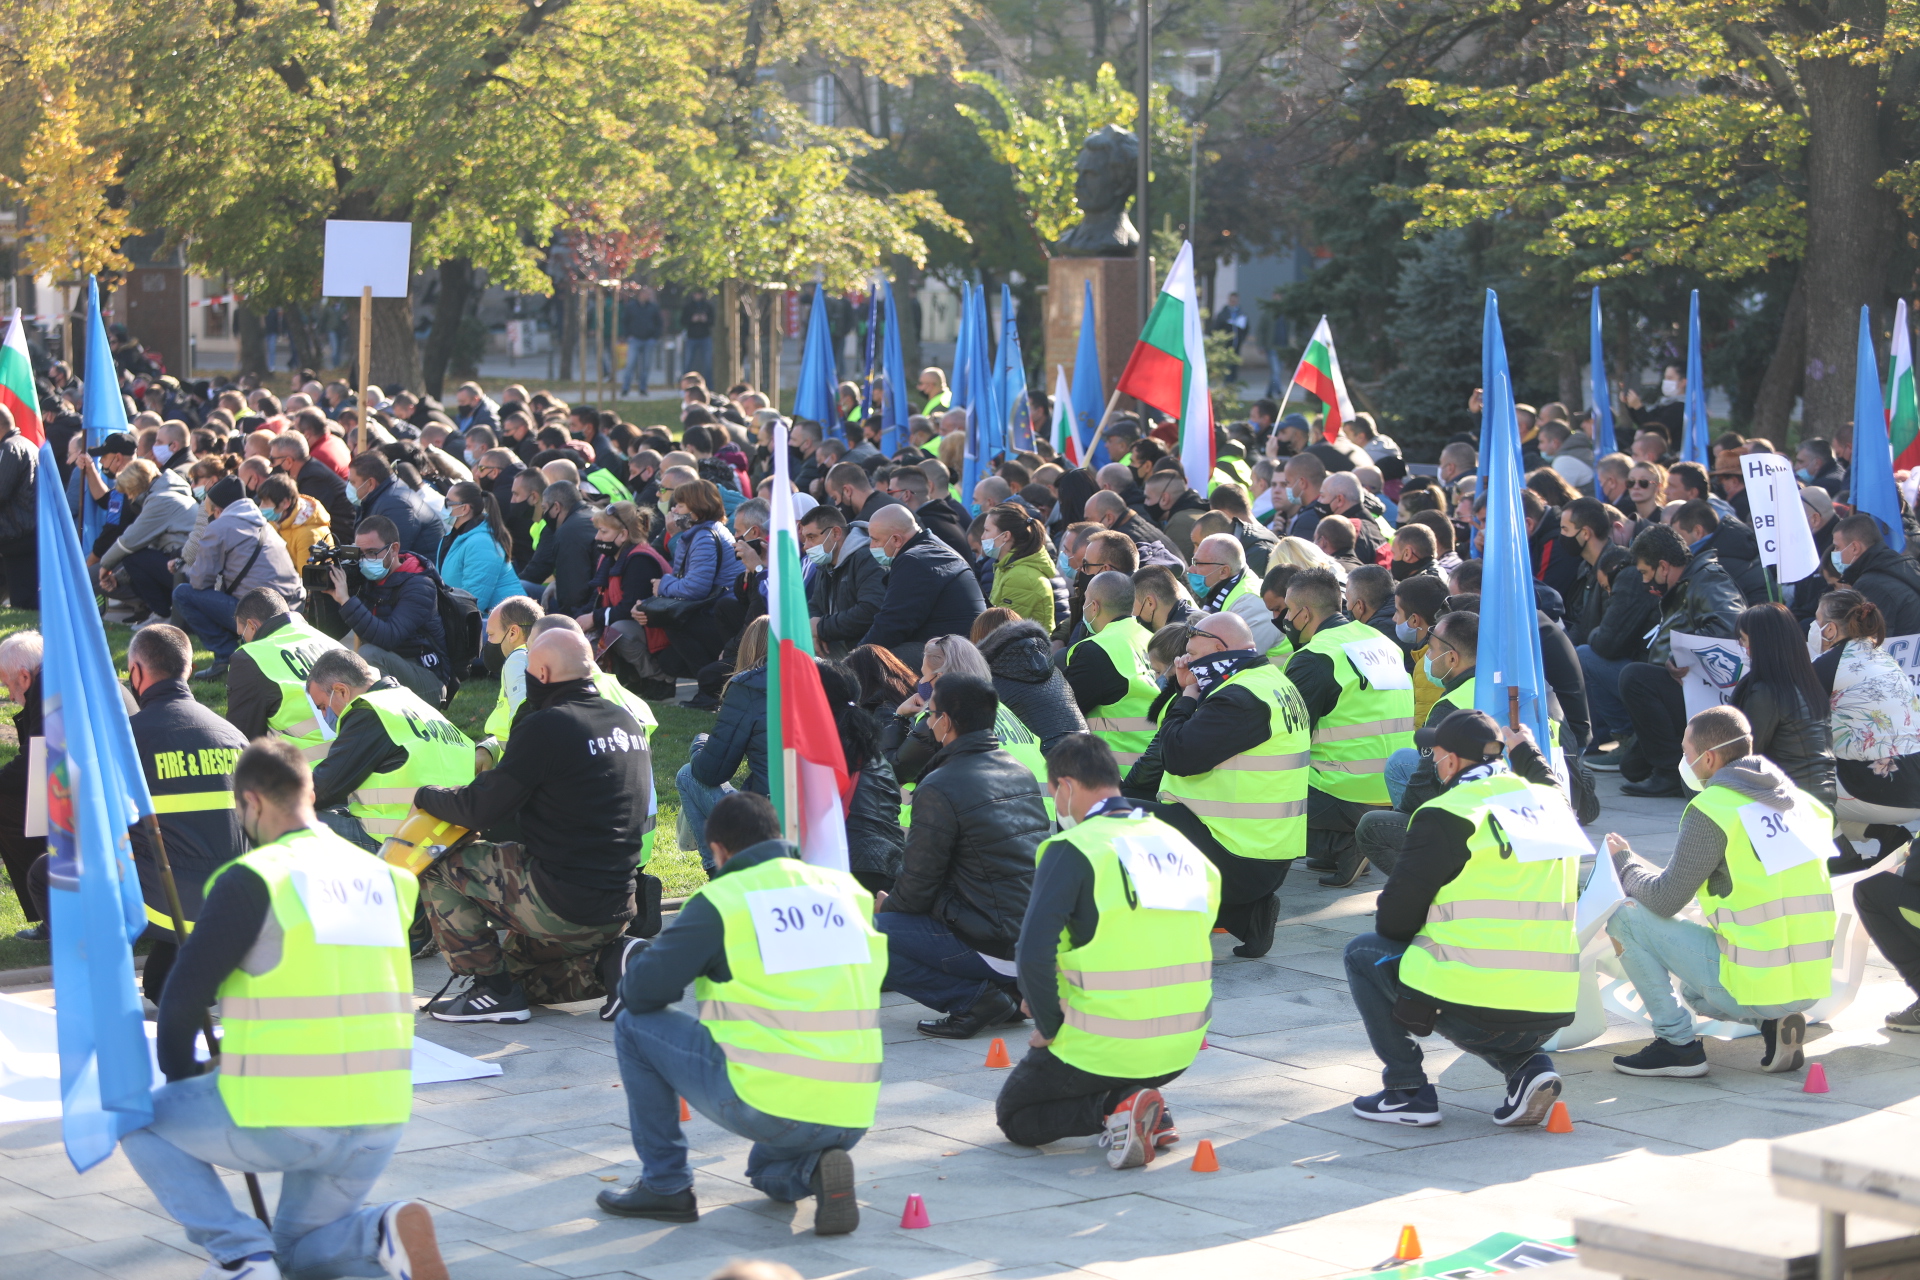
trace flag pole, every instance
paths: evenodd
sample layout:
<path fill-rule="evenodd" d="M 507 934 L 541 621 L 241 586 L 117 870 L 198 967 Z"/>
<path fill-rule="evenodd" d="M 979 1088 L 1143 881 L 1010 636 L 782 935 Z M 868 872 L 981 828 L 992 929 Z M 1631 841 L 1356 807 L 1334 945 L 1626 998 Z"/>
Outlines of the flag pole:
<path fill-rule="evenodd" d="M 1518 687 L 1510 684 L 1507 688 L 1508 700 L 1508 728 L 1513 731 L 1518 731 L 1520 727 L 1520 691 Z"/>
<path fill-rule="evenodd" d="M 159 823 L 156 814 L 145 814 L 143 819 L 154 848 L 156 865 L 163 885 L 177 948 L 183 950 L 187 942 L 187 933 L 182 905 Z M 257 1174 L 250 1171 L 243 1171 L 255 1216 L 271 1230 L 271 1222 Z M 211 1011 L 203 1011 L 203 1030 L 210 1056 L 220 1056 Z"/>
<path fill-rule="evenodd" d="M 1121 393 L 1117 388 L 1110 398 L 1105 410 L 1093 434 L 1093 438 L 1087 444 L 1087 452 L 1089 459 L 1094 448 L 1098 447 L 1099 442 L 1106 426 L 1113 416 L 1121 398 Z"/>

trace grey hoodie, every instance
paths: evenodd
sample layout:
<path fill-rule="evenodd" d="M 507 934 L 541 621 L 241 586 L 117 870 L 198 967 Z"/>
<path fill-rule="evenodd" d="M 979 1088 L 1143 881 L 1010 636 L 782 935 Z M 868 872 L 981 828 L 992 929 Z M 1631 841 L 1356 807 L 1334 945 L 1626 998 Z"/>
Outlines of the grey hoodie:
<path fill-rule="evenodd" d="M 1725 860 L 1726 833 L 1710 818 L 1691 805 L 1682 817 L 1675 852 L 1666 870 L 1658 870 L 1629 851 L 1612 854 L 1625 892 L 1634 901 L 1663 917 L 1673 917 L 1695 898 L 1703 884 L 1715 895 L 1725 897 L 1734 887 Z M 1709 785 L 1726 787 L 1784 813 L 1803 801 L 1790 780 L 1773 762 L 1763 757 L 1750 755 L 1723 766 L 1709 779 Z"/>
<path fill-rule="evenodd" d="M 221 590 L 237 598 L 257 587 L 272 587 L 292 606 L 297 607 L 304 595 L 298 575 L 294 571 L 289 552 L 277 531 L 268 524 L 251 498 L 238 499 L 207 523 L 200 537 L 198 552 L 189 571 L 189 584 L 195 588 Z"/>
<path fill-rule="evenodd" d="M 100 567 L 110 569 L 134 552 L 151 547 L 172 556 L 178 553 L 196 524 L 199 506 L 191 497 L 191 481 L 182 470 L 162 470 L 149 489 L 140 513 L 101 558 Z"/>

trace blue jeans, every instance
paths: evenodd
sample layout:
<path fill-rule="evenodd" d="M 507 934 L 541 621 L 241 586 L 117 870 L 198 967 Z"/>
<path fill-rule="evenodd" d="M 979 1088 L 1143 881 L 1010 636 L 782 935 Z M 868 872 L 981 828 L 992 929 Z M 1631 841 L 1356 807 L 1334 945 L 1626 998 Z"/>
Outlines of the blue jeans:
<path fill-rule="evenodd" d="M 1696 1039 L 1693 1017 L 1675 996 L 1672 979 L 1677 976 L 1686 1005 L 1705 1017 L 1757 1026 L 1762 1022 L 1809 1009 L 1816 1001 L 1808 999 L 1777 1006 L 1744 1006 L 1724 987 L 1719 978 L 1720 954 L 1715 933 L 1707 926 L 1679 918 L 1663 917 L 1634 902 L 1624 903 L 1608 920 L 1608 934 L 1623 947 L 1618 959 L 1640 997 L 1657 1037 L 1680 1046 Z"/>
<path fill-rule="evenodd" d="M 381 1215 L 394 1201 L 363 1207 L 363 1201 L 386 1167 L 406 1127 L 399 1124 L 333 1128 L 242 1128 L 234 1123 L 219 1092 L 215 1072 L 154 1089 L 154 1123 L 123 1138 L 121 1148 L 165 1210 L 186 1229 L 189 1238 L 223 1264 L 271 1251 L 289 1280 L 317 1280 L 337 1276 L 377 1277 L 385 1274 L 376 1259 Z M 253 1216 L 236 1208 L 214 1165 L 233 1170 L 284 1174 L 271 1232 Z"/>
<path fill-rule="evenodd" d="M 203 641 L 219 660 L 229 660 L 240 645 L 234 627 L 237 599 L 230 594 L 211 588 L 197 588 L 183 582 L 174 588 L 172 596 L 173 607 L 196 637 Z"/>
<path fill-rule="evenodd" d="M 684 813 L 696 839 L 703 866 L 709 879 L 718 873 L 703 832 L 707 816 L 723 796 L 731 793 L 735 789 L 729 782 L 713 788 L 693 778 L 691 764 L 681 766 L 675 776 L 675 783 Z"/>
<path fill-rule="evenodd" d="M 675 1094 L 707 1118 L 754 1143 L 746 1164 L 751 1185 L 776 1201 L 791 1203 L 811 1195 L 809 1182 L 822 1151 L 853 1148 L 868 1130 L 816 1124 L 770 1115 L 741 1100 L 731 1084 L 724 1055 L 705 1026 L 686 1013 L 665 1009 L 644 1013 L 620 1012 L 614 1029 L 617 1059 L 628 1102 L 632 1140 L 642 1163 L 641 1185 L 655 1194 L 670 1195 L 689 1189 L 693 1182 Z"/>
<path fill-rule="evenodd" d="M 1390 754 L 1384 769 L 1384 775 L 1391 802 L 1397 807 L 1420 761 L 1422 755 L 1417 748 L 1406 747 L 1397 749 Z"/>
<path fill-rule="evenodd" d="M 1423 1053 L 1410 1030 L 1393 1018 L 1394 1006 L 1405 991 L 1398 981 L 1398 960 L 1408 946 L 1369 932 L 1355 937 L 1346 945 L 1344 956 L 1350 990 L 1373 1049 L 1383 1063 L 1382 1082 L 1386 1089 L 1416 1090 L 1428 1082 L 1422 1067 Z M 1449 1012 L 1441 1011 L 1434 1029 L 1447 1040 L 1491 1065 L 1504 1080 L 1511 1079 L 1555 1032 L 1551 1031 L 1490 1031 Z"/>
<path fill-rule="evenodd" d="M 929 916 L 895 911 L 879 911 L 874 914 L 874 927 L 888 939 L 888 966 L 886 986 L 942 1013 L 964 1013 L 994 985 L 1012 980 L 995 973 L 972 947 L 960 940 L 945 924 Z"/>
<path fill-rule="evenodd" d="M 683 357 L 681 361 L 683 375 L 687 372 L 699 372 L 711 387 L 712 379 L 712 359 L 713 341 L 711 337 L 701 338 L 687 337 L 684 343 Z"/>
<path fill-rule="evenodd" d="M 1631 729 L 1632 721 L 1619 695 L 1619 676 L 1634 659 L 1610 659 L 1595 654 L 1589 645 L 1582 644 L 1576 648 L 1585 683 L 1592 729 L 1591 741 L 1603 741 L 1607 736 L 1615 737 Z"/>
<path fill-rule="evenodd" d="M 648 372 L 658 343 L 657 339 L 627 338 L 626 343 L 626 365 L 623 375 L 621 390 L 622 396 L 633 389 L 637 380 L 639 394 L 643 396 L 648 392 Z"/>
<path fill-rule="evenodd" d="M 366 831 L 360 819 L 343 808 L 317 810 L 316 817 L 334 834 L 371 853 L 378 853 L 382 842 L 376 839 Z"/>

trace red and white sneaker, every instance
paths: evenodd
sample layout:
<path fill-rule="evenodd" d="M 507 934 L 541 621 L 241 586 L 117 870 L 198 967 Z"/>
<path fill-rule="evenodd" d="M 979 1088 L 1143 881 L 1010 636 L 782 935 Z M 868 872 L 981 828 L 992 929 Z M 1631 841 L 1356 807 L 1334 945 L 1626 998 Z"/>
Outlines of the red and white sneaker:
<path fill-rule="evenodd" d="M 1105 1129 L 1098 1142 L 1107 1149 L 1107 1162 L 1112 1169 L 1141 1167 L 1155 1158 L 1155 1135 L 1164 1107 L 1162 1096 L 1156 1089 L 1143 1088 L 1125 1097 L 1108 1117 Z"/>
<path fill-rule="evenodd" d="M 1163 1100 L 1161 1115 L 1158 1123 L 1153 1132 L 1153 1145 L 1157 1151 L 1165 1151 L 1180 1142 L 1181 1135 L 1169 1111 L 1165 1109 Z"/>

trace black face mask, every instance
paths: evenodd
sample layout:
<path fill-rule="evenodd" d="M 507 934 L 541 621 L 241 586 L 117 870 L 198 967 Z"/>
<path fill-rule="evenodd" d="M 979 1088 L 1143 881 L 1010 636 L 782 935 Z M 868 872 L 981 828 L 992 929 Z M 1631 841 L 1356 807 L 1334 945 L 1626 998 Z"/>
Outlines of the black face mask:
<path fill-rule="evenodd" d="M 526 704 L 538 709 L 545 708 L 556 687 L 528 673 L 525 677 Z"/>
<path fill-rule="evenodd" d="M 1396 582 L 1403 581 L 1423 573 L 1433 565 L 1432 559 L 1411 562 L 1396 559 L 1390 562 L 1390 574 Z"/>
<path fill-rule="evenodd" d="M 617 544 L 610 542 L 596 540 L 592 545 L 595 552 L 603 556 L 614 556 L 619 549 Z"/>
<path fill-rule="evenodd" d="M 1283 620 L 1279 624 L 1279 628 L 1283 636 L 1297 649 L 1302 644 L 1300 628 L 1290 621 Z"/>

